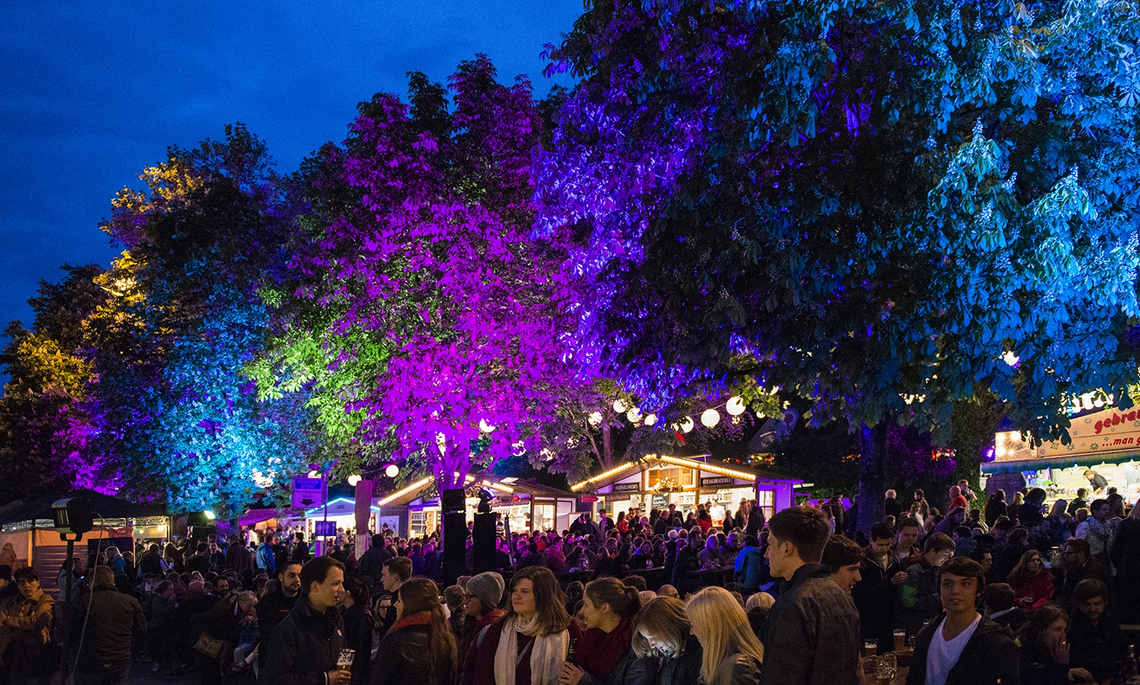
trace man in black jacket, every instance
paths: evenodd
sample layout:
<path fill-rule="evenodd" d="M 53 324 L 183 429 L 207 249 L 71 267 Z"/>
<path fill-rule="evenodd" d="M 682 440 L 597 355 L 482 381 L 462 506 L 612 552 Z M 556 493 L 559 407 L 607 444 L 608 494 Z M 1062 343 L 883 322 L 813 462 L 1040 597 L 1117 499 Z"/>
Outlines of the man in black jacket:
<path fill-rule="evenodd" d="M 108 566 L 97 566 L 93 573 L 93 587 L 90 594 L 79 598 L 77 619 L 72 622 L 72 645 L 81 645 L 75 664 L 75 684 L 81 685 L 125 682 L 129 674 L 132 658 L 132 636 L 135 628 L 145 634 L 146 622 L 140 603 L 134 597 L 120 592 L 114 587 L 114 573 Z"/>
<path fill-rule="evenodd" d="M 766 555 L 772 576 L 786 580 L 766 620 L 762 640 L 765 650 L 765 664 L 759 680 L 759 685 L 859 685 L 860 624 L 858 612 L 850 596 L 830 579 L 830 568 L 819 563 L 829 538 L 829 521 L 820 510 L 808 507 L 793 507 L 777 513 L 769 523 L 769 543 Z"/>
<path fill-rule="evenodd" d="M 258 624 L 261 648 L 258 653 L 260 669 L 264 669 L 270 638 L 276 627 L 282 623 L 296 605 L 301 587 L 300 573 L 303 567 L 300 563 L 287 562 L 278 575 L 279 586 L 274 591 L 265 595 L 257 604 Z"/>
<path fill-rule="evenodd" d="M 1070 667 L 1083 668 L 1089 671 L 1096 682 L 1107 682 L 1119 674 L 1127 656 L 1128 643 L 1116 619 L 1105 612 L 1108 601 L 1109 587 L 1099 580 L 1087 579 L 1079 582 L 1071 596 L 1076 608 L 1071 614 L 1068 636 L 1071 652 Z"/>
<path fill-rule="evenodd" d="M 1010 632 L 977 612 L 976 601 L 984 586 L 984 572 L 977 562 L 965 557 L 956 557 L 939 568 L 938 577 L 943 612 L 919 631 L 906 683 L 910 685 L 924 685 L 928 682 L 938 682 L 947 685 L 986 685 L 1000 683 L 1013 684 L 1019 681 L 1019 649 Z"/>
<path fill-rule="evenodd" d="M 348 685 L 352 673 L 337 669 L 338 657 L 345 644 L 343 623 L 337 608 L 343 594 L 344 565 L 332 558 L 325 556 L 314 559 L 303 566 L 300 573 L 301 597 L 291 612 L 275 629 L 269 642 L 265 668 L 260 675 L 260 681 L 277 685 Z M 369 655 L 356 655 L 354 666 L 362 666 Z"/>
<path fill-rule="evenodd" d="M 359 559 L 357 570 L 357 578 L 367 577 L 372 584 L 369 588 L 374 595 L 377 586 L 380 582 L 380 575 L 383 564 L 392 556 L 385 547 L 385 540 L 382 534 L 373 534 L 371 538 L 371 543 L 369 548 Z"/>
<path fill-rule="evenodd" d="M 864 640 L 877 640 L 879 654 L 894 650 L 893 621 L 897 587 L 907 580 L 907 573 L 902 570 L 900 560 L 891 550 L 895 535 L 894 528 L 884 521 L 873 525 L 871 531 L 871 543 L 866 549 L 860 564 L 860 580 L 854 587 L 852 595 L 859 612 Z"/>

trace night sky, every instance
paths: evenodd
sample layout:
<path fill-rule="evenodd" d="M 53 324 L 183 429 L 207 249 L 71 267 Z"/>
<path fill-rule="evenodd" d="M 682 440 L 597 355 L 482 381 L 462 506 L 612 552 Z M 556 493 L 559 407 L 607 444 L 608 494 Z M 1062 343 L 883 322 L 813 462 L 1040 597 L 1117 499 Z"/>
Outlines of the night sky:
<path fill-rule="evenodd" d="M 110 214 L 110 199 L 123 186 L 141 187 L 134 175 L 164 158 L 168 145 L 193 146 L 205 138 L 224 139 L 224 124 L 241 122 L 267 143 L 281 173 L 294 172 L 301 159 L 327 141 L 342 142 L 359 103 L 381 90 L 406 95 L 406 72 L 417 70 L 442 83 L 461 61 L 485 52 L 497 67 L 500 81 L 509 84 L 519 72 L 529 75 L 539 98 L 555 83 L 570 85 L 565 75 L 554 81 L 543 78 L 542 44 L 558 43 L 584 9 L 581 0 L 466 2 L 462 1 L 338 3 L 56 2 L 8 0 L 0 5 L 0 274 L 0 327 L 17 318 L 30 327 L 31 311 L 26 303 L 40 280 L 59 281 L 61 264 L 109 263 L 120 251 L 96 225 Z"/>

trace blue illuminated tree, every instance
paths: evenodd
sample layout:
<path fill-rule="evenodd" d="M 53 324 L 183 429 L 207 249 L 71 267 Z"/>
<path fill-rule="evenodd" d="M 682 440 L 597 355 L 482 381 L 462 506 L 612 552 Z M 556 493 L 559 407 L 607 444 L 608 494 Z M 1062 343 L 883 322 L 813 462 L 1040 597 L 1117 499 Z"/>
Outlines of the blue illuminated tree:
<path fill-rule="evenodd" d="M 1100 388 L 1121 397 L 1136 378 L 1135 351 L 1124 336 L 1136 319 L 1138 151 L 1135 136 L 1140 73 L 1134 60 L 1140 11 L 1135 5 L 1086 2 L 837 1 L 830 3 L 649 0 L 598 4 L 583 15 L 559 49 L 553 49 L 554 69 L 568 69 L 585 79 L 566 100 L 551 145 L 536 160 L 540 235 L 577 245 L 567 264 L 579 327 L 574 355 L 645 398 L 644 406 L 663 410 L 694 387 L 722 387 L 742 375 L 812 399 L 811 422 L 842 418 L 862 429 L 861 525 L 881 516 L 883 460 L 889 422 L 908 423 L 946 439 L 955 404 L 988 393 L 1007 403 L 1014 418 L 1040 436 L 1065 430 L 1064 396 Z"/>
<path fill-rule="evenodd" d="M 227 128 L 225 141 L 206 141 L 191 150 L 171 148 L 167 161 L 143 170 L 144 191 L 122 190 L 115 199 L 113 216 L 102 227 L 129 250 L 95 281 L 110 296 L 84 323 L 86 352 L 96 368 L 90 396 L 99 405 L 97 447 L 119 466 L 127 493 L 166 500 L 176 511 L 209 509 L 229 518 L 260 499 L 281 499 L 290 476 L 323 459 L 324 435 L 314 421 L 303 390 L 261 399 L 243 370 L 264 346 L 268 333 L 268 310 L 257 291 L 279 279 L 287 257 L 283 248 L 292 225 L 264 144 L 239 125 Z"/>

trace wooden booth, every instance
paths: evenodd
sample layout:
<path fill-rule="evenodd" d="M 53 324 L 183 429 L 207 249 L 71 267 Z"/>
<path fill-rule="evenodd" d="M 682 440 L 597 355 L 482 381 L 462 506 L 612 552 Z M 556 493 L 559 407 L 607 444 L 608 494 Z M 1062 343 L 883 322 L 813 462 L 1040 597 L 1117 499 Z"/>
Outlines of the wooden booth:
<path fill-rule="evenodd" d="M 617 513 L 636 508 L 646 517 L 652 509 L 665 509 L 672 503 L 683 517 L 699 503 L 713 503 L 714 525 L 721 523 L 717 519 L 737 510 L 741 499 L 756 499 L 767 520 L 778 511 L 794 506 L 795 489 L 803 481 L 778 476 L 758 470 L 706 461 L 711 454 L 687 457 L 648 455 L 572 485 L 571 490 L 580 495 L 580 501 L 588 504 L 583 510 L 603 509 L 613 518 Z"/>

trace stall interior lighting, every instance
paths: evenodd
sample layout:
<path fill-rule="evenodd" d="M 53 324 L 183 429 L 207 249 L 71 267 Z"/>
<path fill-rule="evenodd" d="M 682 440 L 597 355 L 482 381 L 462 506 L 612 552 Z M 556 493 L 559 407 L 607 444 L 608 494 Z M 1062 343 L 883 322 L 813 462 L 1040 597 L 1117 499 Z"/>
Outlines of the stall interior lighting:
<path fill-rule="evenodd" d="M 513 493 L 515 491 L 513 489 L 507 486 L 497 483 L 492 482 L 487 480 L 483 480 L 482 483 L 483 486 L 499 490 L 503 492 L 509 493 Z"/>
<path fill-rule="evenodd" d="M 397 491 L 378 501 L 378 505 L 382 506 L 405 495 L 423 488 L 435 479 L 432 477 L 426 477 L 402 489 Z"/>

